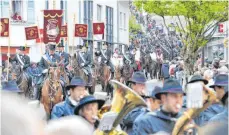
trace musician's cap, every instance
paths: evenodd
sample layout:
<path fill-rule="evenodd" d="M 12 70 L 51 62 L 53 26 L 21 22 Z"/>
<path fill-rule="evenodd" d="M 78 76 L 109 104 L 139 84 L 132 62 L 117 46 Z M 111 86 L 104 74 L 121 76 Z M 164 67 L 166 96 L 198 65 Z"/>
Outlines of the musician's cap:
<path fill-rule="evenodd" d="M 51 50 L 55 50 L 56 49 L 56 45 L 54 44 L 49 44 L 49 49 Z"/>
<path fill-rule="evenodd" d="M 96 99 L 94 96 L 90 95 L 88 96 L 86 96 L 82 98 L 79 102 L 78 106 L 75 108 L 74 113 L 74 114 L 79 115 L 79 112 L 82 107 L 88 104 L 93 103 L 98 103 L 98 109 L 99 109 L 104 105 L 105 101 L 100 99 Z"/>
<path fill-rule="evenodd" d="M 3 92 L 4 91 L 9 92 L 13 92 L 20 93 L 24 91 L 20 90 L 15 81 L 9 81 L 7 82 L 1 82 Z"/>
<path fill-rule="evenodd" d="M 25 51 L 25 46 L 21 46 L 20 45 L 19 50 L 24 51 Z"/>
<path fill-rule="evenodd" d="M 87 86 L 85 82 L 81 77 L 77 76 L 75 77 L 71 80 L 70 84 L 66 86 L 66 88 L 67 90 L 71 88 L 78 87 L 76 86 L 81 86 L 86 87 Z"/>
<path fill-rule="evenodd" d="M 170 78 L 165 80 L 161 91 L 155 94 L 155 95 L 156 98 L 160 99 L 160 95 L 163 94 L 170 93 L 174 93 L 178 94 L 181 93 L 185 94 L 183 90 L 182 89 L 181 85 L 180 84 L 176 79 Z"/>
<path fill-rule="evenodd" d="M 200 81 L 204 82 L 205 85 L 208 84 L 208 81 L 204 79 L 203 78 L 201 75 L 193 75 L 188 83 L 188 84 L 191 83 L 197 82 Z"/>
<path fill-rule="evenodd" d="M 144 73 L 139 71 L 138 72 L 134 72 L 134 74 L 133 74 L 131 79 L 128 81 L 127 80 L 127 84 L 132 83 L 145 84 L 145 83 L 147 80 Z"/>
<path fill-rule="evenodd" d="M 215 81 L 213 85 L 210 86 L 210 88 L 214 88 L 215 86 L 219 86 L 224 87 L 228 86 L 228 75 L 226 74 L 220 74 L 216 76 L 214 81 Z"/>

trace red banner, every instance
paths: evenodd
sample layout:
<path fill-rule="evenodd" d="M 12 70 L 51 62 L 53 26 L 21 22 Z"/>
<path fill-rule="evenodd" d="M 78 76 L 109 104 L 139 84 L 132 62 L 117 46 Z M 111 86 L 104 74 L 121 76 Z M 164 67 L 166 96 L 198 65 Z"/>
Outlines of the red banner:
<path fill-rule="evenodd" d="M 104 23 L 93 23 L 93 33 L 96 34 L 104 34 L 104 30 L 105 26 L 104 28 Z"/>
<path fill-rule="evenodd" d="M 38 33 L 38 27 L 36 26 L 32 26 L 34 27 L 26 27 L 25 30 L 26 36 L 26 40 L 31 40 L 39 38 Z"/>
<path fill-rule="evenodd" d="M 75 37 L 87 37 L 87 32 L 88 34 L 87 29 L 87 24 L 75 24 Z"/>
<path fill-rule="evenodd" d="M 43 43 L 43 29 L 39 29 L 39 35 L 37 39 L 36 38 L 36 43 Z"/>
<path fill-rule="evenodd" d="M 43 33 L 44 43 L 47 44 L 48 42 L 52 42 L 59 43 L 60 37 L 61 21 L 62 23 L 63 10 L 44 10 L 44 35 Z"/>
<path fill-rule="evenodd" d="M 1 18 L 1 23 L 0 21 L 1 26 L 0 24 L 1 28 L 0 29 L 1 33 L 1 37 L 9 37 L 9 18 Z"/>
<path fill-rule="evenodd" d="M 67 37 L 67 25 L 63 26 L 61 26 L 60 37 Z"/>

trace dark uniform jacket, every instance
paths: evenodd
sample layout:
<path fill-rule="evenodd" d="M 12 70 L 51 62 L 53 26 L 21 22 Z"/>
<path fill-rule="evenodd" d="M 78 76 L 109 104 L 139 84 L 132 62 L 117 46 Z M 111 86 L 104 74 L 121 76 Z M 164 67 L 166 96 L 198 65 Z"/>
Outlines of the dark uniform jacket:
<path fill-rule="evenodd" d="M 123 119 L 124 130 L 129 134 L 127 135 L 132 135 L 133 133 L 133 124 L 136 118 L 140 117 L 146 113 L 150 111 L 145 107 L 143 106 L 140 106 L 135 108 L 127 114 Z"/>
<path fill-rule="evenodd" d="M 14 58 L 10 59 L 10 62 L 14 62 L 15 60 L 16 64 L 22 65 L 20 66 L 24 66 L 23 67 L 24 70 L 28 68 L 30 65 L 30 57 L 26 55 L 24 55 L 16 54 Z"/>
<path fill-rule="evenodd" d="M 111 50 L 107 49 L 104 53 L 104 50 L 102 50 L 101 55 L 102 53 L 101 57 L 103 58 L 101 59 L 103 63 L 105 61 L 109 62 L 112 54 Z"/>
<path fill-rule="evenodd" d="M 91 73 L 91 66 L 90 68 L 91 62 L 91 57 L 87 52 L 85 53 L 79 52 L 78 55 L 77 60 L 78 64 L 80 67 L 86 69 L 88 73 Z M 82 67 L 81 64 L 84 63 L 84 66 Z"/>
<path fill-rule="evenodd" d="M 60 57 L 56 54 L 52 55 L 54 56 L 52 57 L 48 54 L 47 53 L 43 55 L 39 63 L 39 66 L 43 69 L 48 69 L 50 65 L 51 66 L 53 67 L 57 66 L 58 66 L 58 65 L 60 61 Z"/>
<path fill-rule="evenodd" d="M 61 59 L 63 57 L 64 58 L 63 62 L 65 69 L 66 67 L 69 63 L 69 54 L 65 52 L 59 52 L 58 54 Z"/>
<path fill-rule="evenodd" d="M 134 123 L 133 128 L 134 135 L 146 135 L 153 134 L 157 133 L 161 131 L 168 133 L 172 133 L 174 127 L 177 119 L 182 115 L 178 114 L 177 115 L 173 117 L 169 114 L 165 112 L 164 112 L 160 109 L 156 110 L 158 111 L 153 112 L 149 112 L 146 114 L 142 116 L 137 118 Z"/>

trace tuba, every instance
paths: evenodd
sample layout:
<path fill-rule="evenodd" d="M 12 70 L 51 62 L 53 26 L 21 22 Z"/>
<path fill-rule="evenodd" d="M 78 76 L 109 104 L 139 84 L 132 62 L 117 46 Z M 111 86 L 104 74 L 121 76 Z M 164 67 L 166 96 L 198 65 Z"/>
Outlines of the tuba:
<path fill-rule="evenodd" d="M 123 118 L 123 117 L 127 115 L 130 111 L 139 106 L 147 106 L 144 100 L 144 99 L 131 89 L 125 85 L 115 80 L 112 80 L 110 81 L 113 86 L 115 91 L 113 99 L 111 104 L 110 111 L 103 114 L 101 117 L 100 123 L 98 128 L 95 132 L 95 135 L 128 135 L 124 131 L 118 130 L 117 127 Z"/>
<path fill-rule="evenodd" d="M 206 100 L 204 103 L 202 108 L 193 108 L 189 109 L 183 113 L 183 114 L 177 121 L 172 132 L 172 135 L 180 135 L 186 128 L 187 130 L 187 125 L 189 122 L 191 120 L 196 117 L 203 111 L 209 107 L 213 102 L 217 101 L 217 99 L 215 93 L 210 89 L 205 86 L 203 86 L 206 91 L 207 95 Z M 198 130 L 198 127 L 197 128 Z"/>

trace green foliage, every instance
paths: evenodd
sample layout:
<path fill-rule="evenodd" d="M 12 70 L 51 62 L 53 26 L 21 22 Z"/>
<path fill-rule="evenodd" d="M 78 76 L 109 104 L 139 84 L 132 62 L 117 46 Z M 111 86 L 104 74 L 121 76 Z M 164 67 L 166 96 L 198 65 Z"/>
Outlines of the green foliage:
<path fill-rule="evenodd" d="M 130 15 L 129 24 L 129 32 L 135 34 L 137 34 L 137 31 L 141 30 L 141 28 L 140 24 L 137 24 L 136 21 L 135 17 L 132 15 L 131 17 Z"/>
<path fill-rule="evenodd" d="M 186 51 L 191 51 L 195 53 L 198 49 L 200 47 L 205 46 L 209 39 L 211 38 L 215 31 L 219 22 L 223 22 L 228 20 L 228 1 L 202 1 L 198 0 L 192 1 L 183 1 L 179 0 L 175 1 L 168 1 L 162 0 L 158 1 L 152 0 L 148 1 L 142 0 L 138 0 L 133 3 L 139 8 L 143 7 L 144 10 L 149 13 L 153 13 L 158 15 L 162 17 L 164 19 L 165 16 L 172 16 L 177 18 L 175 24 L 176 22 L 176 30 L 184 36 L 180 37 L 182 38 L 183 43 L 185 43 L 185 47 Z"/>

